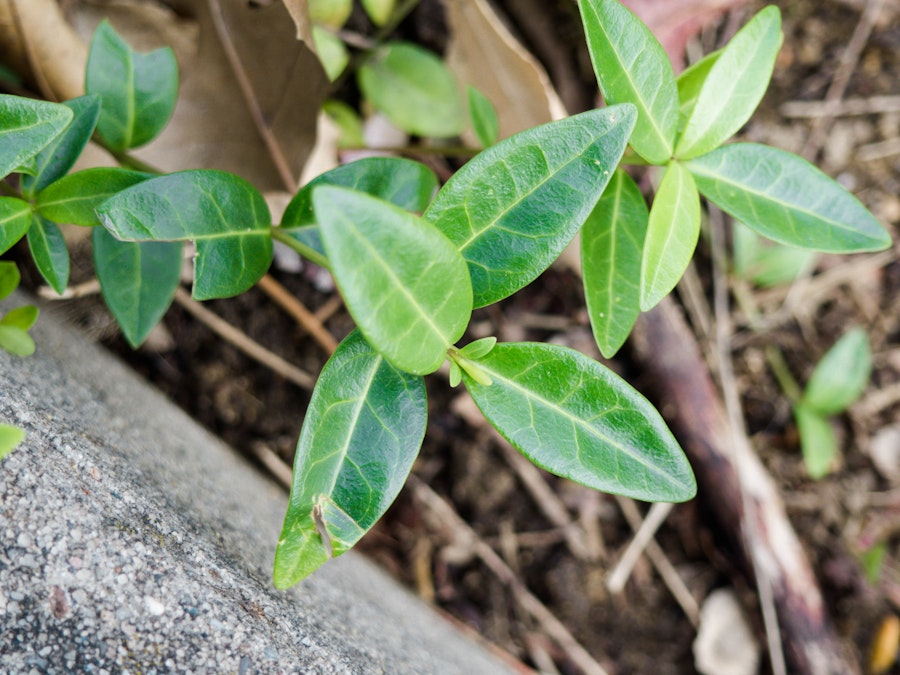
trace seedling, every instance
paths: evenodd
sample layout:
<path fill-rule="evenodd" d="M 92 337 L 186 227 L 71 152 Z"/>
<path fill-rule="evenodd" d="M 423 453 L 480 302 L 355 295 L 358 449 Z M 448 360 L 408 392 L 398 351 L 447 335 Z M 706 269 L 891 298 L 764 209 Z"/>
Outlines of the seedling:
<path fill-rule="evenodd" d="M 193 170 L 159 176 L 123 169 L 91 169 L 66 176 L 56 175 L 62 160 L 26 163 L 57 137 L 63 139 L 53 157 L 76 158 L 92 129 L 99 101 L 99 140 L 119 157 L 158 132 L 174 104 L 174 61 L 169 52 L 135 55 L 104 24 L 92 43 L 86 100 L 70 107 L 2 99 L 12 110 L 34 110 L 42 125 L 2 123 L 25 147 L 8 169 L 35 176 L 34 184 L 6 204 L 15 228 L 7 247 L 27 232 L 38 269 L 57 291 L 65 286 L 68 259 L 55 221 L 94 227 L 94 258 L 104 297 L 130 343 L 140 344 L 168 306 L 178 283 L 182 241 L 196 243 L 193 297 L 205 299 L 236 295 L 255 284 L 270 266 L 274 239 L 330 270 L 358 329 L 345 338 L 319 375 L 300 433 L 289 506 L 276 551 L 274 581 L 279 588 L 292 585 L 357 542 L 395 499 L 418 453 L 427 425 L 424 379 L 449 359 L 451 384 L 463 384 L 491 424 L 524 455 L 548 471 L 600 490 L 656 502 L 692 499 L 697 487 L 686 458 L 659 414 L 639 393 L 602 365 L 571 349 L 541 343 L 497 343 L 492 337 L 459 347 L 474 309 L 501 301 L 539 277 L 581 229 L 588 310 L 601 352 L 610 356 L 621 346 L 641 309 L 649 309 L 674 287 L 695 249 L 700 227 L 700 194 L 776 242 L 829 251 L 875 250 L 890 245 L 886 232 L 854 197 L 802 159 L 755 143 L 722 146 L 749 118 L 768 84 L 781 38 L 778 10 L 765 8 L 725 47 L 676 78 L 662 48 L 645 26 L 615 0 L 583 0 L 579 3 L 598 80 L 608 106 L 535 128 L 496 142 L 496 125 L 486 101 L 470 92 L 469 105 L 477 135 L 489 147 L 463 166 L 435 195 L 438 180 L 425 165 L 397 158 L 365 159 L 325 173 L 299 190 L 276 225 L 260 193 L 244 179 L 221 171 Z M 379 105 L 414 133 L 441 136 L 462 131 L 464 107 L 431 67 L 409 69 L 411 47 L 396 43 L 377 47 L 359 70 L 359 85 L 377 103 L 380 72 L 409 73 L 393 96 L 405 106 L 391 114 L 387 97 Z M 664 172 L 651 208 L 621 163 L 657 164 Z M 445 91 L 442 110 L 426 105 L 426 122 L 441 121 L 440 130 L 403 117 L 421 90 Z M 113 81 L 89 73 L 126 69 L 127 76 Z M 159 72 L 172 79 L 158 87 Z"/>

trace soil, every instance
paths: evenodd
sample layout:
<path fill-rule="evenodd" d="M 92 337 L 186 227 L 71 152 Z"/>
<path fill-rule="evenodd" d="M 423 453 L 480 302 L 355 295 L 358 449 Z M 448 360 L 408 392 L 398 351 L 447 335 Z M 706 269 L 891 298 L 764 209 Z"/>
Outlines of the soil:
<path fill-rule="evenodd" d="M 896 247 L 886 256 L 820 257 L 814 275 L 792 285 L 763 290 L 735 281 L 735 296 L 758 306 L 766 319 L 762 330 L 752 330 L 745 311 L 734 309 L 734 362 L 751 441 L 782 491 L 791 521 L 811 560 L 837 632 L 863 664 L 885 617 L 900 614 L 900 441 L 894 440 L 892 459 L 876 460 L 879 438 L 900 428 L 900 265 Z M 618 501 L 545 474 L 543 478 L 583 534 L 583 546 L 568 545 L 564 531 L 529 494 L 500 440 L 480 424 L 465 422 L 465 402 L 439 378 L 429 378 L 430 421 L 424 448 L 413 472 L 440 494 L 610 673 L 692 673 L 695 628 L 645 558 L 639 560 L 621 594 L 609 593 L 606 579 L 633 537 Z M 67 306 L 83 321 L 91 321 L 99 336 L 201 422 L 254 459 L 263 446 L 290 462 L 310 393 L 253 362 L 175 305 L 163 323 L 172 348 L 131 350 L 110 331 L 97 301 L 77 300 Z M 435 523 L 407 489 L 359 547 L 441 609 L 517 659 L 546 672 L 579 673 L 568 654 L 516 603 L 515 594 L 466 547 L 448 535 L 449 523 Z M 850 1 L 781 0 L 786 38 L 772 88 L 742 137 L 801 153 L 812 128 L 809 118 L 786 118 L 783 106 L 791 101 L 823 101 L 861 16 Z M 835 421 L 842 451 L 834 473 L 813 482 L 804 470 L 790 404 L 766 364 L 765 347 L 776 344 L 797 380 L 805 383 L 817 359 L 853 324 L 866 328 L 875 354 L 871 384 L 861 400 Z M 897 238 L 900 209 L 900 104 L 893 111 L 833 118 L 817 158 L 820 166 L 856 193 Z M 600 358 L 590 336 L 579 278 L 569 271 L 553 268 L 522 292 L 495 307 L 476 311 L 469 338 L 495 334 L 502 340 L 548 340 L 568 344 Z M 675 507 L 655 539 L 698 602 L 720 586 L 735 589 L 759 643 L 766 644 L 753 583 L 738 567 L 707 512 L 693 502 Z M 290 362 L 315 374 L 324 364 L 327 354 L 257 288 L 238 298 L 207 303 L 208 308 Z M 889 1 L 853 67 L 844 99 L 900 95 L 900 11 Z M 571 37 L 580 30 L 569 3 L 530 3 L 549 14 L 543 24 L 571 66 L 558 89 L 575 92 L 568 102 L 574 112 L 594 97 L 595 85 L 586 54 Z M 327 305 L 334 294 L 311 267 L 301 274 L 273 271 L 274 276 L 313 310 Z M 690 43 L 693 51 L 714 49 L 762 5 L 752 1 L 720 19 Z M 644 381 L 626 351 L 610 365 L 653 398 L 653 383 Z M 353 327 L 341 309 L 326 320 L 326 327 L 339 339 Z M 862 560 L 878 545 L 885 551 L 881 569 L 867 577 Z M 700 255 L 696 270 L 708 301 L 710 282 L 708 256 Z M 896 659 L 881 672 L 900 673 Z M 412 20 L 403 29 L 412 35 L 418 29 Z"/>

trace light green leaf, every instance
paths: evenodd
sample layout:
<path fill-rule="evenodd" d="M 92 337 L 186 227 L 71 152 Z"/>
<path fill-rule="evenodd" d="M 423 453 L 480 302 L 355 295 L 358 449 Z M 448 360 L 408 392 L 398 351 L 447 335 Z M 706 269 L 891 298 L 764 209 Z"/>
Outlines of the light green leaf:
<path fill-rule="evenodd" d="M 17 265 L 13 262 L 0 260 L 0 300 L 9 296 L 18 287 L 21 277 Z"/>
<path fill-rule="evenodd" d="M 679 122 L 678 129 L 679 133 L 683 132 L 685 126 L 695 106 L 701 90 L 713 66 L 724 51 L 720 49 L 708 54 L 679 74 L 676 81 L 679 103 Z"/>
<path fill-rule="evenodd" d="M 136 53 L 117 33 L 105 19 L 95 30 L 89 52 L 85 80 L 86 93 L 100 95 L 102 105 L 97 131 L 112 150 L 123 151 L 146 144 L 158 135 L 170 119 L 176 102 L 178 86 L 178 66 L 173 50 L 167 47 L 155 50 L 147 54 Z"/>
<path fill-rule="evenodd" d="M 472 311 L 471 283 L 465 263 L 452 243 L 430 223 L 391 204 L 363 193 L 336 186 L 321 185 L 313 193 L 314 208 L 331 268 L 349 311 L 369 342 L 400 370 L 421 375 L 436 371 L 445 358 L 447 349 L 463 334 Z"/>
<path fill-rule="evenodd" d="M 639 188 L 626 172 L 617 170 L 604 193 L 584 225 L 581 237 L 581 254 L 586 304 L 595 339 L 604 357 L 611 358 L 624 343 L 639 314 L 641 259 L 648 223 L 648 208 Z"/>
<path fill-rule="evenodd" d="M 460 355 L 469 359 L 477 359 L 483 357 L 491 351 L 497 343 L 497 337 L 490 336 L 473 341 L 466 345 L 459 350 Z"/>
<path fill-rule="evenodd" d="M 312 31 L 316 52 L 330 81 L 335 81 L 342 73 L 350 61 L 350 54 L 343 41 L 332 32 L 313 24 Z"/>
<path fill-rule="evenodd" d="M 340 137 L 338 141 L 338 148 L 360 148 L 366 145 L 364 137 L 363 124 L 358 114 L 352 107 L 341 101 L 330 99 L 323 103 L 322 110 L 338 127 L 340 131 Z"/>
<path fill-rule="evenodd" d="M 676 161 L 668 165 L 650 211 L 648 227 L 642 256 L 640 305 L 641 311 L 647 311 L 653 307 L 674 288 L 686 270 L 698 242 L 700 229 L 700 202 L 698 192 L 690 173 Z"/>
<path fill-rule="evenodd" d="M 794 411 L 799 433 L 804 464 L 810 477 L 816 480 L 823 478 L 830 472 L 834 460 L 838 452 L 837 440 L 829 419 L 810 409 L 801 404 L 794 407 Z"/>
<path fill-rule="evenodd" d="M 32 213 L 31 205 L 23 200 L 12 197 L 0 197 L 0 254 L 6 252 L 23 237 L 31 225 Z"/>
<path fill-rule="evenodd" d="M 38 318 L 39 313 L 39 309 L 32 305 L 27 305 L 14 308 L 7 312 L 0 320 L 0 326 L 11 326 L 26 331 L 32 327 Z"/>
<path fill-rule="evenodd" d="M 318 380 L 306 414 L 296 452 L 290 501 L 275 556 L 274 585 L 285 589 L 303 579 L 328 560 L 348 550 L 384 513 L 398 494 L 420 449 L 425 430 L 427 410 L 425 386 L 422 378 L 402 373 L 391 366 L 356 331 L 346 338 L 325 366 Z"/>
<path fill-rule="evenodd" d="M 836 414 L 842 412 L 858 399 L 868 384 L 872 368 L 872 355 L 868 336 L 862 328 L 854 328 L 843 335 L 824 356 L 815 368 L 807 384 L 802 400 L 803 406 L 822 415 Z"/>
<path fill-rule="evenodd" d="M 0 461 L 4 458 L 25 439 L 25 432 L 17 427 L 5 424 L 0 424 Z"/>
<path fill-rule="evenodd" d="M 0 322 L 0 348 L 18 356 L 29 356 L 35 352 L 35 343 L 29 334 L 24 330 L 16 326 L 5 325 Z"/>
<path fill-rule="evenodd" d="M 750 119 L 768 87 L 782 40 L 780 12 L 777 7 L 770 5 L 762 10 L 734 36 L 711 66 L 700 91 L 675 150 L 675 155 L 683 160 L 696 157 L 715 149 L 732 136 Z"/>
<path fill-rule="evenodd" d="M 592 488 L 649 501 L 685 501 L 696 494 L 696 483 L 686 457 L 659 414 L 642 396 L 623 380 L 602 365 L 571 349 L 547 344 L 523 343 L 519 344 L 499 344 L 476 364 L 493 380 L 490 386 L 480 385 L 464 372 L 464 381 L 474 400 L 485 416 L 510 443 L 541 468 Z"/>
<path fill-rule="evenodd" d="M 178 242 L 125 242 L 117 240 L 103 228 L 95 228 L 92 233 L 94 263 L 104 299 L 129 344 L 134 348 L 140 346 L 168 309 L 180 281 L 182 257 L 182 244 Z"/>
<path fill-rule="evenodd" d="M 603 96 L 607 104 L 630 103 L 637 107 L 637 120 L 630 142 L 632 148 L 648 162 L 658 165 L 667 162 L 671 156 L 678 122 L 678 97 L 674 71 L 663 48 L 650 31 L 637 17 L 616 0 L 578 0 L 593 67 Z"/>
<path fill-rule="evenodd" d="M 0 179 L 16 170 L 35 156 L 65 129 L 73 117 L 72 110 L 63 105 L 4 94 L 0 94 Z"/>
<path fill-rule="evenodd" d="M 63 293 L 68 283 L 70 268 L 69 256 L 65 240 L 61 231 L 56 224 L 35 214 L 27 234 L 28 245 L 36 265 L 41 274 L 50 286 L 59 294 Z"/>
<path fill-rule="evenodd" d="M 890 246 L 891 240 L 884 228 L 852 194 L 808 162 L 793 154 L 763 145 L 747 143 L 738 143 L 725 146 L 685 163 L 702 195 L 761 235 L 780 243 L 826 252 L 854 252 L 880 250 Z"/>
<path fill-rule="evenodd" d="M 266 272 L 272 260 L 271 217 L 264 198 L 250 183 L 232 174 L 210 170 L 193 170 L 175 173 L 142 182 L 119 193 L 96 208 L 102 224 L 118 239 L 129 241 L 172 241 L 195 240 L 197 247 L 193 296 L 200 300 L 238 295 L 254 285 Z"/>
<path fill-rule="evenodd" d="M 353 0 L 308 0 L 309 17 L 312 22 L 328 26 L 335 29 L 341 28 L 349 18 L 352 12 L 353 6 Z"/>
<path fill-rule="evenodd" d="M 761 287 L 771 287 L 789 283 L 811 270 L 815 265 L 818 254 L 810 250 L 781 245 L 767 240 L 737 221 L 733 221 L 732 238 L 735 273 Z"/>
<path fill-rule="evenodd" d="M 361 4 L 372 22 L 376 26 L 381 27 L 385 26 L 393 14 L 396 4 L 396 0 L 361 0 Z"/>
<path fill-rule="evenodd" d="M 469 112 L 475 134 L 482 147 L 489 147 L 498 141 L 499 135 L 499 122 L 495 108 L 487 97 L 474 87 L 469 86 L 467 91 Z"/>
<path fill-rule="evenodd" d="M 482 152 L 463 167 L 444 186 L 424 215 L 454 242 L 469 265 L 476 307 L 481 307 L 505 298 L 537 278 L 558 256 L 583 224 L 605 188 L 621 157 L 634 123 L 634 106 L 622 105 L 591 111 L 525 131 L 508 138 Z"/>
<path fill-rule="evenodd" d="M 466 126 L 466 117 L 464 107 L 454 79 L 444 63 L 434 54 L 410 43 L 391 42 L 377 49 L 370 58 L 358 69 L 358 82 L 364 96 L 396 126 L 409 133 L 421 136 L 442 138 L 458 135 Z"/>
<path fill-rule="evenodd" d="M 41 215 L 55 222 L 91 227 L 101 224 L 95 209 L 105 201 L 125 189 L 151 178 L 150 174 L 118 168 L 103 168 L 99 167 L 84 170 L 63 177 L 50 185 L 39 193 L 34 206 Z"/>
<path fill-rule="evenodd" d="M 23 194 L 30 198 L 35 194 L 63 176 L 69 171 L 78 159 L 96 127 L 100 111 L 100 100 L 98 96 L 88 95 L 67 101 L 62 104 L 71 109 L 74 117 L 63 133 L 58 136 L 35 157 L 35 175 L 23 175 L 21 182 Z"/>

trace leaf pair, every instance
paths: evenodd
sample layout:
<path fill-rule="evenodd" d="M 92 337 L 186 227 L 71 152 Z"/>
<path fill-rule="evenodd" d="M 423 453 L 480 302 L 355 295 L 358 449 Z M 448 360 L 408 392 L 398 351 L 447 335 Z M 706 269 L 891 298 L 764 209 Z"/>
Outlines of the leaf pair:
<path fill-rule="evenodd" d="M 27 356 L 33 353 L 35 349 L 34 341 L 27 332 L 33 325 L 37 319 L 39 312 L 37 307 L 29 305 L 15 308 L 10 310 L 0 317 L 0 348 L 19 356 Z M 0 261 L 0 300 L 6 298 L 18 287 L 20 276 L 17 266 L 12 262 Z M 0 459 L 4 453 L 0 448 Z"/>

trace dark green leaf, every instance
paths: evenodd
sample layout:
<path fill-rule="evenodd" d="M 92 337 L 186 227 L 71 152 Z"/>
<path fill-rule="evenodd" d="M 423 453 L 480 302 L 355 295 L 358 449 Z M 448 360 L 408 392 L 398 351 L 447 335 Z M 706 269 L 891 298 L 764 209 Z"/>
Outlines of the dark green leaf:
<path fill-rule="evenodd" d="M 639 188 L 627 173 L 618 169 L 583 227 L 581 238 L 581 253 L 586 303 L 595 339 L 603 355 L 610 359 L 624 343 L 639 314 L 641 258 L 648 222 L 648 208 Z"/>
<path fill-rule="evenodd" d="M 684 501 L 696 495 L 696 484 L 687 459 L 657 410 L 627 383 L 602 365 L 571 349 L 545 344 L 523 343 L 519 344 L 499 344 L 476 364 L 493 380 L 490 386 L 479 385 L 465 372 L 463 376 L 466 385 L 479 408 L 507 440 L 541 468 L 596 489 L 650 501 Z"/>
<path fill-rule="evenodd" d="M 18 356 L 29 356 L 35 352 L 35 343 L 29 334 L 24 330 L 16 326 L 11 326 L 0 323 L 0 348 Z"/>
<path fill-rule="evenodd" d="M 332 185 L 350 188 L 380 198 L 408 211 L 420 213 L 428 206 L 438 187 L 438 181 L 433 171 L 421 163 L 401 158 L 383 157 L 373 157 L 358 160 L 331 170 L 316 177 L 299 190 L 289 204 L 283 216 L 281 225 L 282 229 L 290 234 L 292 229 L 316 224 L 312 200 L 313 189 L 321 185 Z"/>
<path fill-rule="evenodd" d="M 686 270 L 698 242 L 700 230 L 700 202 L 698 192 L 690 173 L 677 162 L 671 162 L 668 167 L 652 204 L 642 258 L 641 275 L 641 310 L 647 311 L 653 307 L 674 288 Z"/>
<path fill-rule="evenodd" d="M 41 215 L 55 222 L 85 226 L 89 227 L 99 225 L 100 221 L 95 209 L 106 200 L 125 189 L 151 178 L 150 174 L 118 168 L 91 168 L 68 175 L 53 183 L 39 193 L 35 205 Z"/>
<path fill-rule="evenodd" d="M 812 410 L 807 408 L 801 404 L 794 407 L 794 412 L 800 438 L 802 452 L 805 466 L 810 477 L 817 480 L 822 478 L 830 472 L 832 464 L 838 452 L 838 443 L 829 419 Z"/>
<path fill-rule="evenodd" d="M 532 281 L 550 265 L 572 239 L 586 219 L 602 193 L 623 153 L 635 119 L 634 106 L 624 105 L 591 111 L 529 130 L 508 138 L 482 152 L 456 173 L 443 187 L 425 214 L 425 218 L 436 224 L 455 244 L 469 265 L 476 307 L 484 306 L 505 298 Z"/>
<path fill-rule="evenodd" d="M 12 197 L 0 197 L 0 254 L 7 251 L 25 235 L 31 225 L 32 213 L 31 205 L 20 199 Z"/>
<path fill-rule="evenodd" d="M 5 424 L 0 424 L 0 461 L 6 456 L 25 439 L 25 432 L 17 427 Z"/>
<path fill-rule="evenodd" d="M 176 102 L 178 85 L 178 67 L 174 52 L 168 47 L 155 50 L 147 54 L 136 53 L 117 33 L 105 19 L 97 28 L 91 43 L 87 64 L 85 87 L 87 94 L 98 94 L 103 101 L 97 131 L 105 142 L 115 151 L 123 151 L 143 145 L 157 136 L 171 117 Z"/>
<path fill-rule="evenodd" d="M 20 274 L 16 264 L 9 261 L 0 261 L 0 300 L 7 297 L 18 287 L 20 280 Z"/>
<path fill-rule="evenodd" d="M 452 243 L 430 223 L 387 202 L 343 187 L 322 185 L 313 194 L 315 211 L 333 274 L 351 314 L 370 343 L 399 369 L 416 374 L 426 374 L 437 370 L 445 358 L 447 349 L 463 334 L 472 310 L 471 284 L 465 263 Z"/>
<path fill-rule="evenodd" d="M 842 412 L 858 399 L 868 384 L 872 368 L 872 355 L 868 336 L 862 328 L 856 328 L 847 332 L 837 341 L 816 366 L 807 384 L 802 401 L 803 406 L 822 415 L 836 414 Z"/>
<path fill-rule="evenodd" d="M 24 195 L 32 196 L 63 176 L 69 171 L 78 159 L 96 127 L 100 111 L 100 100 L 98 96 L 87 95 L 62 103 L 73 111 L 73 119 L 62 134 L 58 136 L 35 157 L 35 175 L 23 175 L 21 183 Z"/>
<path fill-rule="evenodd" d="M 63 293 L 68 283 L 70 264 L 68 251 L 62 232 L 56 224 L 38 215 L 34 215 L 27 236 L 28 243 L 32 256 L 39 271 L 50 286 L 59 294 Z"/>
<path fill-rule="evenodd" d="M 4 177 L 30 160 L 63 131 L 72 119 L 73 111 L 64 105 L 8 95 L 0 94 L 0 178 Z"/>
<path fill-rule="evenodd" d="M 415 135 L 440 138 L 458 135 L 465 128 L 466 116 L 460 95 L 452 75 L 443 62 L 434 54 L 410 43 L 392 42 L 379 47 L 369 59 L 358 70 L 359 86 L 366 98 L 398 128 Z"/>
<path fill-rule="evenodd" d="M 692 174 L 701 193 L 716 205 L 760 234 L 780 243 L 827 252 L 853 252 L 879 250 L 889 247 L 891 240 L 884 228 L 853 195 L 805 160 L 790 153 L 763 145 L 737 142 L 684 163 Z"/>
<path fill-rule="evenodd" d="M 474 87 L 468 86 L 468 99 L 469 113 L 475 134 L 482 147 L 489 147 L 498 141 L 499 135 L 499 122 L 495 108 L 487 97 Z"/>
<path fill-rule="evenodd" d="M 178 242 L 125 242 L 117 240 L 103 228 L 94 228 L 92 235 L 94 264 L 104 299 L 130 345 L 135 349 L 143 342 L 169 308 L 180 280 L 182 257 L 182 244 Z"/>
<path fill-rule="evenodd" d="M 39 314 L 39 309 L 32 305 L 26 305 L 12 309 L 0 318 L 0 326 L 11 326 L 26 331 L 31 328 L 37 319 Z"/>
<path fill-rule="evenodd" d="M 780 13 L 777 7 L 770 5 L 761 11 L 731 40 L 711 66 L 687 120 L 685 128 L 676 146 L 675 155 L 685 159 L 699 156 L 713 150 L 731 137 L 749 120 L 767 89 L 782 41 Z"/>
<path fill-rule="evenodd" d="M 199 300 L 236 295 L 250 288 L 265 274 L 272 260 L 271 217 L 264 198 L 250 183 L 232 174 L 209 170 L 194 170 L 170 174 L 142 182 L 119 193 L 99 206 L 97 212 L 103 225 L 118 239 L 132 241 L 172 241 L 195 240 L 197 247 L 193 296 Z"/>
<path fill-rule="evenodd" d="M 327 561 L 349 549 L 383 514 L 399 493 L 417 455 L 424 435 L 427 411 L 425 387 L 422 378 L 400 372 L 387 363 L 356 331 L 343 341 L 320 375 L 305 417 L 296 452 L 290 501 L 275 556 L 274 584 L 279 588 L 291 587 Z"/>
<path fill-rule="evenodd" d="M 645 25 L 633 14 L 616 0 L 578 0 L 591 58 L 601 91 L 607 104 L 632 103 L 637 107 L 637 121 L 630 141 L 632 148 L 649 163 L 663 164 L 671 157 L 678 121 L 679 104 L 674 71 L 663 48 Z"/>

